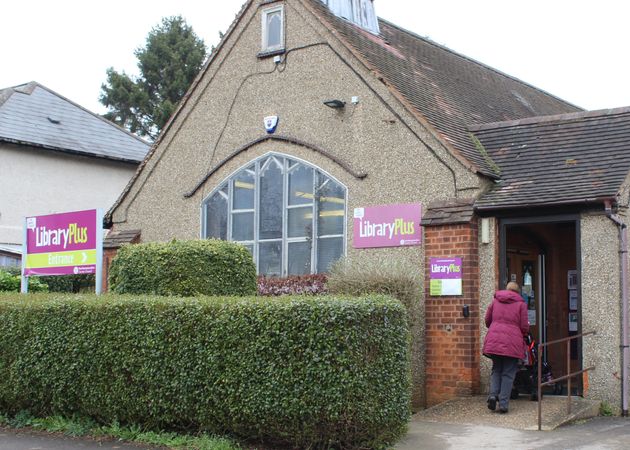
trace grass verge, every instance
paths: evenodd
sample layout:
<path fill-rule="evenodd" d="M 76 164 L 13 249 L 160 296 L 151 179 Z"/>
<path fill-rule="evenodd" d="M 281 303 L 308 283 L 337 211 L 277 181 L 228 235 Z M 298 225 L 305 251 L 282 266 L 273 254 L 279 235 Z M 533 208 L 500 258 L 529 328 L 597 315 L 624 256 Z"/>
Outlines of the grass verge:
<path fill-rule="evenodd" d="M 173 432 L 146 430 L 136 425 L 124 426 L 115 421 L 108 425 L 100 425 L 91 419 L 77 415 L 70 417 L 64 417 L 57 415 L 41 418 L 33 417 L 28 411 L 24 410 L 13 416 L 0 412 L 0 426 L 4 426 L 17 429 L 24 428 L 61 434 L 74 437 L 91 437 L 97 439 L 102 438 L 134 442 L 155 446 L 176 449 L 205 450 L 237 450 L 242 448 L 229 438 L 219 437 L 201 433 L 195 435 L 181 434 Z"/>

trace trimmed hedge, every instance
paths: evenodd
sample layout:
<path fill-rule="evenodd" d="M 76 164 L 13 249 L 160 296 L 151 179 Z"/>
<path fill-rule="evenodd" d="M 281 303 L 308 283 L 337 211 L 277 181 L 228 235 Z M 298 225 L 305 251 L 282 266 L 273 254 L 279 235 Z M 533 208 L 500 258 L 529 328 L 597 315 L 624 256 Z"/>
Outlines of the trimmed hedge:
<path fill-rule="evenodd" d="M 95 291 L 95 274 L 76 274 L 78 275 L 50 276 L 39 277 L 41 281 L 48 285 L 48 292 L 56 292 L 79 293 L 79 292 L 92 293 Z"/>
<path fill-rule="evenodd" d="M 219 434 L 232 433 L 243 438 L 305 447 L 377 448 L 392 442 L 404 432 L 410 413 L 410 392 L 407 315 L 399 301 L 383 296 L 362 297 L 188 298 L 64 295 L 4 296 L 0 297 L 0 408 L 10 412 L 26 409 L 39 416 L 80 413 L 106 423 L 116 420 L 152 428 L 196 428 Z"/>
<path fill-rule="evenodd" d="M 350 258 L 346 257 L 339 260 L 332 266 L 328 276 L 327 287 L 329 292 L 334 295 L 352 295 L 357 296 L 371 294 L 384 294 L 397 299 L 403 303 L 407 309 L 411 334 L 412 381 L 413 385 L 412 396 L 412 409 L 419 410 L 425 406 L 425 341 L 423 293 L 423 285 L 419 267 L 402 259 L 391 259 L 360 257 Z"/>
<path fill-rule="evenodd" d="M 109 288 L 112 293 L 125 294 L 145 294 L 191 296 L 198 295 L 251 295 L 256 293 L 256 269 L 252 256 L 246 248 L 238 244 L 220 240 L 208 240 L 176 241 L 165 243 L 149 243 L 123 246 L 112 261 L 109 274 Z"/>

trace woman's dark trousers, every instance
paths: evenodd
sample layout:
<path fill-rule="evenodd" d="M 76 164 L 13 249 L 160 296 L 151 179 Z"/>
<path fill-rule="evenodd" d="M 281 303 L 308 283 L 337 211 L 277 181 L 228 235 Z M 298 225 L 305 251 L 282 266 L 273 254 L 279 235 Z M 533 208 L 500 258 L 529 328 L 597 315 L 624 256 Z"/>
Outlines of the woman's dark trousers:
<path fill-rule="evenodd" d="M 493 362 L 490 384 L 490 396 L 493 396 L 498 399 L 499 408 L 507 410 L 514 379 L 515 377 L 518 366 L 518 359 L 513 357 L 494 355 L 490 355 Z"/>

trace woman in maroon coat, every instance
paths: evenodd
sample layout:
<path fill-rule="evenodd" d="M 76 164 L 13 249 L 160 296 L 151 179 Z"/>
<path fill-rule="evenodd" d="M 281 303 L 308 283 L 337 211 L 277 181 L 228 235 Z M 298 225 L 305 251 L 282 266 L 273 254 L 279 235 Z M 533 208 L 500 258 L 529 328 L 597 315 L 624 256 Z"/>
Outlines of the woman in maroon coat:
<path fill-rule="evenodd" d="M 494 298 L 485 315 L 485 323 L 489 329 L 484 341 L 483 354 L 492 359 L 493 363 L 490 384 L 490 390 L 487 402 L 489 409 L 495 410 L 498 400 L 500 413 L 507 413 L 510 395 L 517 368 L 518 361 L 525 356 L 525 345 L 523 336 L 529 331 L 529 325 L 527 313 L 527 306 L 519 293 L 520 289 L 517 283 L 509 282 L 506 290 L 496 291 Z"/>

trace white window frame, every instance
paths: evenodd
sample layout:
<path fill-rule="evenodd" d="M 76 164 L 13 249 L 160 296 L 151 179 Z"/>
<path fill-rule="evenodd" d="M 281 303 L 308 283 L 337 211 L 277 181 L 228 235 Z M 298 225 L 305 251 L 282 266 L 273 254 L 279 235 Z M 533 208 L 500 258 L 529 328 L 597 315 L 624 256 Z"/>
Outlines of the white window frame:
<path fill-rule="evenodd" d="M 262 35 L 261 48 L 262 52 L 271 52 L 285 49 L 285 22 L 284 5 L 279 5 L 274 7 L 273 7 L 262 10 L 262 14 L 261 16 L 262 20 L 261 24 L 262 30 Z M 280 12 L 281 21 L 280 30 L 280 44 L 276 46 L 268 46 L 268 35 L 267 20 L 268 16 L 278 12 Z"/>

